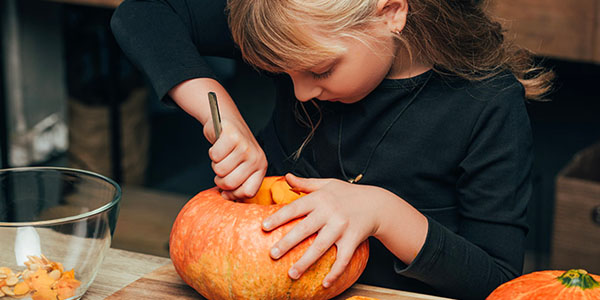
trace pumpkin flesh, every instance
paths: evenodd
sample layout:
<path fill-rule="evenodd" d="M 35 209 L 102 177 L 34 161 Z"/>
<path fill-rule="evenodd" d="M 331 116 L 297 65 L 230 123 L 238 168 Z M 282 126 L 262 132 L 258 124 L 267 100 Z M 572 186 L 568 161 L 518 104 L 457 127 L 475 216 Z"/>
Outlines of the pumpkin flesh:
<path fill-rule="evenodd" d="M 287 275 L 287 271 L 302 255 L 314 239 L 316 234 L 306 239 L 276 261 L 269 256 L 269 249 L 289 231 L 300 219 L 288 223 L 270 232 L 262 231 L 261 221 L 284 205 L 266 205 L 239 203 L 223 199 L 217 189 L 213 188 L 198 194 L 184 206 L 174 223 L 170 240 L 171 258 L 177 271 L 184 281 L 208 299 L 329 299 L 341 293 L 355 282 L 365 268 L 368 257 L 368 242 L 363 242 L 358 248 L 344 273 L 327 289 L 322 287 L 322 282 L 335 260 L 336 252 L 335 246 L 331 248 L 297 280 L 293 280 Z M 265 201 L 261 198 L 256 203 Z"/>

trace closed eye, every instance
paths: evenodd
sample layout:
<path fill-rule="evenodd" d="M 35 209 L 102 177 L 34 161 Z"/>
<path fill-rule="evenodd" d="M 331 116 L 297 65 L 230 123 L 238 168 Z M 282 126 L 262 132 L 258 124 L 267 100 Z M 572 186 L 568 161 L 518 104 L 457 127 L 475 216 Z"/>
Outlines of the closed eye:
<path fill-rule="evenodd" d="M 332 73 L 333 69 L 334 68 L 332 68 L 327 71 L 322 73 L 317 73 L 311 72 L 311 76 L 312 75 L 314 79 L 321 80 L 328 78 Z"/>

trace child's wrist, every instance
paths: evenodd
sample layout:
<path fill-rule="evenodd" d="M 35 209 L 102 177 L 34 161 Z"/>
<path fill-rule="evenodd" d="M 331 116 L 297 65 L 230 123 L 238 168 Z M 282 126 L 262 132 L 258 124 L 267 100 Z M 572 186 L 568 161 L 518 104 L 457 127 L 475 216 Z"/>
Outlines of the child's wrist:
<path fill-rule="evenodd" d="M 425 242 L 428 229 L 428 223 L 427 218 L 403 199 L 388 191 L 383 199 L 385 208 L 382 212 L 380 221 L 376 231 L 374 237 L 381 241 L 391 252 L 406 264 L 410 264 L 419 253 Z"/>
<path fill-rule="evenodd" d="M 169 95 L 180 108 L 203 124 L 203 125 L 210 120 L 211 116 L 208 99 L 208 92 L 215 92 L 217 97 L 222 116 L 228 114 L 231 109 L 232 101 L 228 93 L 220 83 L 214 79 L 210 78 L 194 78 L 181 82 L 169 91 Z"/>

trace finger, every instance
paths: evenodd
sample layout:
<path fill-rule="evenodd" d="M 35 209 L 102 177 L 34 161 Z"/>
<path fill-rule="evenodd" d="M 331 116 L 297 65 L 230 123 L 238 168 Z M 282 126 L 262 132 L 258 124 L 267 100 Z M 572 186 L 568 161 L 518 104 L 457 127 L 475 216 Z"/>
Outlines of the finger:
<path fill-rule="evenodd" d="M 319 233 L 311 245 L 297 262 L 291 267 L 287 274 L 293 279 L 297 279 L 313 264 L 330 248 L 341 235 L 343 231 L 339 228 L 333 228 L 327 225 L 320 229 Z"/>
<path fill-rule="evenodd" d="M 211 166 L 216 175 L 222 178 L 226 177 L 229 174 L 242 163 L 246 159 L 241 152 L 237 150 L 237 146 L 233 151 L 220 161 L 216 162 L 214 160 L 211 164 Z"/>
<path fill-rule="evenodd" d="M 305 196 L 282 207 L 274 213 L 263 220 L 262 226 L 264 231 L 270 231 L 292 220 L 306 215 L 313 210 L 312 198 L 315 196 L 310 194 Z"/>
<path fill-rule="evenodd" d="M 240 134 L 236 132 L 234 133 L 226 132 L 224 131 L 219 139 L 214 143 L 212 147 L 210 147 L 208 152 L 209 156 L 213 162 L 219 162 L 222 160 L 235 150 L 238 146 L 240 144 L 241 138 Z"/>
<path fill-rule="evenodd" d="M 266 170 L 262 170 L 253 173 L 241 186 L 236 189 L 232 191 L 226 191 L 227 195 L 228 195 L 229 199 L 246 199 L 254 197 L 260 186 L 264 177 Z"/>
<path fill-rule="evenodd" d="M 323 186 L 329 182 L 329 179 L 302 178 L 289 173 L 284 177 L 288 183 L 295 191 L 309 193 L 319 189 Z"/>
<path fill-rule="evenodd" d="M 343 238 L 336 243 L 337 249 L 336 259 L 330 271 L 326 276 L 323 281 L 322 285 L 326 288 L 330 287 L 343 273 L 350 262 L 352 258 L 353 254 L 359 243 L 349 241 Z"/>
<path fill-rule="evenodd" d="M 229 193 L 231 192 L 225 191 L 221 191 L 221 196 L 226 200 L 235 200 L 235 198 Z"/>
<path fill-rule="evenodd" d="M 224 177 L 215 176 L 214 182 L 217 186 L 226 191 L 231 191 L 235 190 L 241 186 L 250 176 L 252 171 L 248 163 L 244 162 L 238 166 L 231 172 Z"/>
<path fill-rule="evenodd" d="M 223 177 L 219 176 L 219 173 L 215 178 L 215 184 L 225 190 L 232 191 L 239 188 L 253 173 L 258 171 L 260 176 L 258 177 L 264 177 L 268 164 L 262 151 L 259 147 L 258 151 L 253 152 L 250 154 L 245 154 L 241 155 L 237 153 L 231 153 L 233 164 L 240 159 L 240 164 Z M 241 151 L 246 151 L 242 149 Z"/>
<path fill-rule="evenodd" d="M 214 131 L 214 127 L 213 125 L 212 118 L 208 120 L 207 121 L 203 127 L 203 133 L 206 139 L 213 145 L 216 140 L 216 135 Z"/>
<path fill-rule="evenodd" d="M 281 239 L 276 243 L 275 243 L 271 249 L 270 254 L 272 258 L 277 259 L 282 256 L 299 243 L 311 235 L 316 232 L 325 225 L 325 220 L 317 218 L 313 215 L 308 215 L 306 218 L 299 222 Z"/>

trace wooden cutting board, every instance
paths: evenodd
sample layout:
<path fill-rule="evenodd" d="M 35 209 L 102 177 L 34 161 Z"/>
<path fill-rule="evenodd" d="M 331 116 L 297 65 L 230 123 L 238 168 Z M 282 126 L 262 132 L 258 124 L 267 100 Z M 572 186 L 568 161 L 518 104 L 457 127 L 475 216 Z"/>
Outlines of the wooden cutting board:
<path fill-rule="evenodd" d="M 172 264 L 167 264 L 144 276 L 108 297 L 107 300 L 126 299 L 162 299 L 167 300 L 171 299 L 186 300 L 190 300 L 205 299 L 182 281 L 176 272 Z M 355 285 L 333 300 L 343 300 L 355 295 L 371 297 L 383 300 L 437 300 L 448 299 L 427 295 L 407 292 L 382 288 L 359 284 Z"/>

